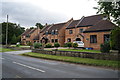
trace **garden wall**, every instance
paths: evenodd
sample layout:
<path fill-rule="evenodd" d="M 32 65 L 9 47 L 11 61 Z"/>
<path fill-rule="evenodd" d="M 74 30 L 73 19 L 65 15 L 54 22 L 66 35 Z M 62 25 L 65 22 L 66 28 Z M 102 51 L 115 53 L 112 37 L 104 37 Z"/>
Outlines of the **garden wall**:
<path fill-rule="evenodd" d="M 37 49 L 33 49 L 32 52 L 44 54 L 54 55 L 63 56 L 77 57 L 84 58 L 89 58 L 94 59 L 107 60 L 118 60 L 118 53 L 96 53 L 84 52 L 70 51 L 59 51 L 61 50 L 56 51 L 44 50 Z"/>

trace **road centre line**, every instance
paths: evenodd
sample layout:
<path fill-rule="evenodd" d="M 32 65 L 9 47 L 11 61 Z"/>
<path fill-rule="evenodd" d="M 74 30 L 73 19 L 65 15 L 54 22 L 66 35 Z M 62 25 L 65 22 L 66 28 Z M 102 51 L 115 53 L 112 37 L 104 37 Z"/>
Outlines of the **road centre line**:
<path fill-rule="evenodd" d="M 12 62 L 15 64 L 17 64 L 21 66 L 26 67 L 31 69 L 36 70 L 40 72 L 44 72 L 43 73 L 46 71 L 39 69 L 29 66 L 16 62 Z"/>

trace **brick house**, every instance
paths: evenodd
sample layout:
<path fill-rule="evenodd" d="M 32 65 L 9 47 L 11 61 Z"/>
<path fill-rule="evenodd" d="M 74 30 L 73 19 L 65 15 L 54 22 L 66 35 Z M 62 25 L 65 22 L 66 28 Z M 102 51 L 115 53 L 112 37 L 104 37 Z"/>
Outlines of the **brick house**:
<path fill-rule="evenodd" d="M 78 41 L 83 41 L 84 43 L 84 36 L 83 31 L 84 31 L 90 27 L 94 24 L 101 20 L 102 19 L 102 15 L 95 15 L 93 16 L 84 17 L 84 15 L 82 18 L 78 20 L 74 20 L 70 23 L 66 29 L 65 33 L 66 31 L 65 36 L 65 42 L 69 42 Z"/>
<path fill-rule="evenodd" d="M 109 41 L 110 37 L 111 30 L 115 28 L 115 25 L 108 20 L 102 20 L 100 21 L 91 27 L 87 29 L 83 32 L 84 34 L 85 39 L 84 37 L 85 42 L 84 40 L 85 44 L 84 42 L 85 47 L 92 47 L 94 49 L 99 50 L 100 48 L 100 44 L 104 43 L 105 41 Z"/>
<path fill-rule="evenodd" d="M 36 42 L 45 43 L 45 44 L 47 43 L 51 43 L 52 45 L 53 46 L 55 42 L 58 42 L 62 47 L 65 43 L 69 42 L 78 41 L 82 41 L 84 42 L 84 46 L 87 48 L 92 47 L 90 48 L 96 49 L 100 49 L 100 44 L 104 43 L 107 40 L 109 40 L 109 35 L 112 29 L 114 29 L 115 25 L 111 22 L 108 20 L 107 19 L 104 15 L 92 15 L 94 16 L 90 16 L 84 17 L 84 15 L 81 19 L 75 20 L 74 21 L 72 17 L 69 21 L 62 23 L 48 25 L 46 24 L 44 28 L 40 30 L 39 28 L 31 29 L 27 29 L 21 36 L 21 40 L 24 45 L 25 45 L 29 42 L 33 42 L 32 43 Z"/>
<path fill-rule="evenodd" d="M 40 35 L 40 39 L 41 43 L 51 43 L 53 47 L 55 45 L 53 44 L 57 42 L 62 46 L 63 46 L 65 41 L 65 32 L 66 26 L 70 23 L 72 19 L 69 20 L 69 21 L 62 23 L 55 24 L 49 25 L 47 25 L 41 30 Z"/>
<path fill-rule="evenodd" d="M 67 27 L 65 33 L 65 43 L 69 42 L 78 41 L 83 41 L 85 45 L 85 47 L 89 47 L 88 48 L 90 47 L 94 49 L 100 49 L 100 44 L 104 43 L 104 39 L 105 40 L 107 39 L 108 41 L 109 37 L 110 31 L 116 26 L 111 22 L 108 20 L 107 19 L 104 15 L 92 15 L 94 16 L 90 16 L 84 17 L 84 15 L 81 19 L 77 20 L 73 20 Z M 93 38 L 97 36 L 96 41 L 98 41 L 94 43 L 93 41 L 93 44 L 91 40 L 95 40 L 91 38 L 93 37 Z M 104 38 L 105 36 L 105 39 Z"/>
<path fill-rule="evenodd" d="M 40 29 L 39 28 L 36 28 L 32 29 L 26 29 L 26 31 L 22 34 L 21 35 L 21 44 L 26 45 L 30 42 L 32 43 L 37 42 L 39 42 L 39 37 Z"/>

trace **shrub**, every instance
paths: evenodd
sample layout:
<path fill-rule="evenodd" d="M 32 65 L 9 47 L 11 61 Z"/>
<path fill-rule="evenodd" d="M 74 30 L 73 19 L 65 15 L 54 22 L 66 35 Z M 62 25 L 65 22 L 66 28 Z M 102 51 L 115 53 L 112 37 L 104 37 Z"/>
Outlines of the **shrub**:
<path fill-rule="evenodd" d="M 38 48 L 42 47 L 42 44 L 40 43 L 34 43 L 34 48 Z"/>
<path fill-rule="evenodd" d="M 28 42 L 27 44 L 28 46 L 32 46 L 33 45 L 32 42 Z"/>
<path fill-rule="evenodd" d="M 103 43 L 105 44 L 101 44 L 101 46 L 100 51 L 104 53 L 108 53 L 110 50 L 110 43 L 108 42 Z"/>
<path fill-rule="evenodd" d="M 112 30 L 110 38 L 110 45 L 112 49 L 115 49 L 119 51 L 120 54 L 120 27 L 116 27 L 116 28 Z"/>
<path fill-rule="evenodd" d="M 77 43 L 73 43 L 73 47 L 75 48 L 79 46 L 78 45 Z"/>
<path fill-rule="evenodd" d="M 16 44 L 16 47 L 20 47 L 20 44 Z"/>
<path fill-rule="evenodd" d="M 58 43 L 54 43 L 54 47 L 58 48 L 59 46 L 60 48 L 60 44 Z"/>
<path fill-rule="evenodd" d="M 72 47 L 72 43 L 70 42 L 68 42 L 67 45 L 67 47 L 70 47 L 68 48 Z"/>
<path fill-rule="evenodd" d="M 68 47 L 66 42 L 63 47 Z"/>
<path fill-rule="evenodd" d="M 52 46 L 52 44 L 48 43 L 44 46 L 47 48 L 51 48 Z"/>

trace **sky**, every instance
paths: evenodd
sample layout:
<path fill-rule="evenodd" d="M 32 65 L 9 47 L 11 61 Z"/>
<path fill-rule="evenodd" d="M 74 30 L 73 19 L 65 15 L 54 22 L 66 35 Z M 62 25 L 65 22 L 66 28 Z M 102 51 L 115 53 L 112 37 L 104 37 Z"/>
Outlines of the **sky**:
<path fill-rule="evenodd" d="M 35 26 L 36 23 L 40 23 L 44 25 L 45 23 L 52 24 L 58 23 L 65 22 L 72 18 L 76 20 L 76 19 L 80 19 L 83 16 L 88 16 L 95 15 L 97 11 L 98 10 L 93 9 L 93 7 L 97 7 L 98 6 L 97 4 L 97 0 L 2 0 L 2 4 L 0 4 L 0 5 L 2 8 L 2 12 L 0 13 L 2 16 L 2 20 L 1 18 L 0 22 L 6 22 L 6 16 L 8 13 L 9 17 L 9 22 L 11 22 L 19 24 L 22 26 L 26 27 L 24 28 L 28 28 L 34 26 Z"/>

